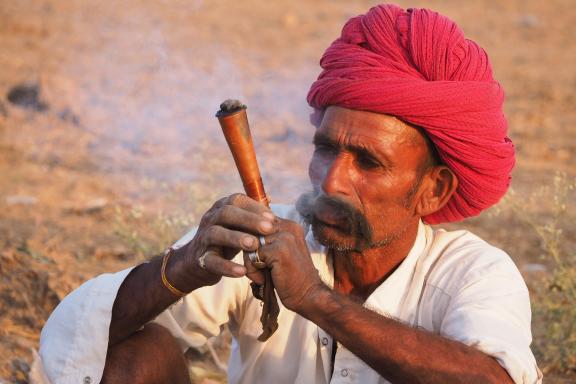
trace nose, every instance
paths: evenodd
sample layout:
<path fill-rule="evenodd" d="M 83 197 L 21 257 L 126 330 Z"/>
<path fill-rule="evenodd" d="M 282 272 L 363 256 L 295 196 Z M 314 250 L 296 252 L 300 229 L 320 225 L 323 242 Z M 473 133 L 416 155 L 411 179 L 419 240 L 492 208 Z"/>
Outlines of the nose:
<path fill-rule="evenodd" d="M 349 180 L 351 168 L 350 162 L 353 160 L 350 154 L 345 153 L 341 153 L 334 158 L 330 164 L 328 164 L 323 178 L 321 184 L 322 189 L 325 194 L 329 196 L 332 195 L 340 195 L 347 196 L 350 194 L 349 187 Z"/>

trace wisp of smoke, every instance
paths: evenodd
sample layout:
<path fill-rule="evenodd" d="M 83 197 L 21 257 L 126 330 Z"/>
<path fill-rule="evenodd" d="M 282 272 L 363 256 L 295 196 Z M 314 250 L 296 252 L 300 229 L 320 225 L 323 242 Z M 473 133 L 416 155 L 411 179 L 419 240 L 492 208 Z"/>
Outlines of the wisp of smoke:
<path fill-rule="evenodd" d="M 372 229 L 365 216 L 350 204 L 343 200 L 335 197 L 331 197 L 319 192 L 309 192 L 301 195 L 296 202 L 296 209 L 302 217 L 312 228 L 315 237 L 317 241 L 324 245 L 339 251 L 361 251 L 374 246 L 372 238 Z M 321 231 L 321 227 L 326 225 L 318 219 L 317 214 L 320 209 L 335 212 L 342 221 L 342 226 L 338 230 L 353 239 L 352 243 L 324 236 Z"/>

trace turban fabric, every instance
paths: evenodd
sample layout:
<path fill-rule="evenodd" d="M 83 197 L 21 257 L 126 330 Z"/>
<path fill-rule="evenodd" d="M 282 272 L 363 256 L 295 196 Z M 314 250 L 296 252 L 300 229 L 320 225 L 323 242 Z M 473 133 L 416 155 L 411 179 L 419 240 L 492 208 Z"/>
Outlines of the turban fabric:
<path fill-rule="evenodd" d="M 441 159 L 457 176 L 459 183 L 458 188 L 445 206 L 434 213 L 423 218 L 430 224 L 458 221 L 477 214 L 499 201 L 509 187 L 511 171 L 514 165 L 514 147 L 507 135 L 507 123 L 502 109 L 504 96 L 501 86 L 493 77 L 490 63 L 484 50 L 474 42 L 464 38 L 462 31 L 454 22 L 435 12 L 425 9 L 403 9 L 394 5 L 382 5 L 371 8 L 368 13 L 350 19 L 343 28 L 341 35 L 325 52 L 320 62 L 323 71 L 312 85 L 308 95 L 308 103 L 318 111 L 331 105 L 392 115 L 406 122 L 422 127 L 435 146 Z"/>

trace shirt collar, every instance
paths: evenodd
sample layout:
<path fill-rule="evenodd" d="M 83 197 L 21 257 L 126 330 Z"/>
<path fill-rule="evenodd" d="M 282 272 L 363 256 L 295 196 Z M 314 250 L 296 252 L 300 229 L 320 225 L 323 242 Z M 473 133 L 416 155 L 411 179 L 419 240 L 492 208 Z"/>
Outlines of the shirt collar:
<path fill-rule="evenodd" d="M 384 315 L 397 318 L 401 318 L 402 305 L 411 290 L 410 286 L 416 269 L 416 265 L 420 257 L 426 248 L 427 242 L 426 229 L 424 224 L 420 220 L 416 238 L 414 244 L 407 256 L 393 273 L 370 295 L 364 304 L 364 306 Z"/>
<path fill-rule="evenodd" d="M 364 306 L 381 314 L 390 317 L 398 318 L 402 317 L 402 304 L 410 291 L 416 265 L 420 257 L 425 250 L 428 242 L 426 226 L 420 221 L 418 225 L 418 229 L 415 241 L 407 256 L 391 275 L 371 294 L 365 302 Z M 306 238 L 307 243 L 313 257 L 313 261 L 319 272 L 321 278 L 328 286 L 333 287 L 334 282 L 332 257 L 327 253 L 327 249 L 315 240 L 311 229 L 309 228 Z"/>

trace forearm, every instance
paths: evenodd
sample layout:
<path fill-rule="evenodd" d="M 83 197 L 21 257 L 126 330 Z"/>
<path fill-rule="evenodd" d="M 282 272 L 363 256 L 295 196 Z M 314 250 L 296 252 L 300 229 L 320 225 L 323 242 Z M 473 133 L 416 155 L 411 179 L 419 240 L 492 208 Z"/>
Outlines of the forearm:
<path fill-rule="evenodd" d="M 392 382 L 431 383 L 512 383 L 511 379 L 503 368 L 491 357 L 475 349 L 458 342 L 423 331 L 412 328 L 397 321 L 387 318 L 365 308 L 360 304 L 327 288 L 323 288 L 316 292 L 301 313 L 331 335 L 353 353 L 379 373 L 383 377 Z"/>
<path fill-rule="evenodd" d="M 168 290 L 162 283 L 161 276 L 162 257 L 156 257 L 149 262 L 139 265 L 131 271 L 119 288 L 112 310 L 112 316 L 109 333 L 109 345 L 113 345 L 123 340 L 157 316 L 176 301 L 178 297 Z M 195 284 L 193 276 L 187 279 L 182 279 L 179 272 L 185 269 L 182 265 L 183 259 L 180 251 L 176 251 L 169 261 L 166 273 L 170 281 L 177 287 L 185 292 L 189 292 L 200 287 L 201 283 Z"/>

